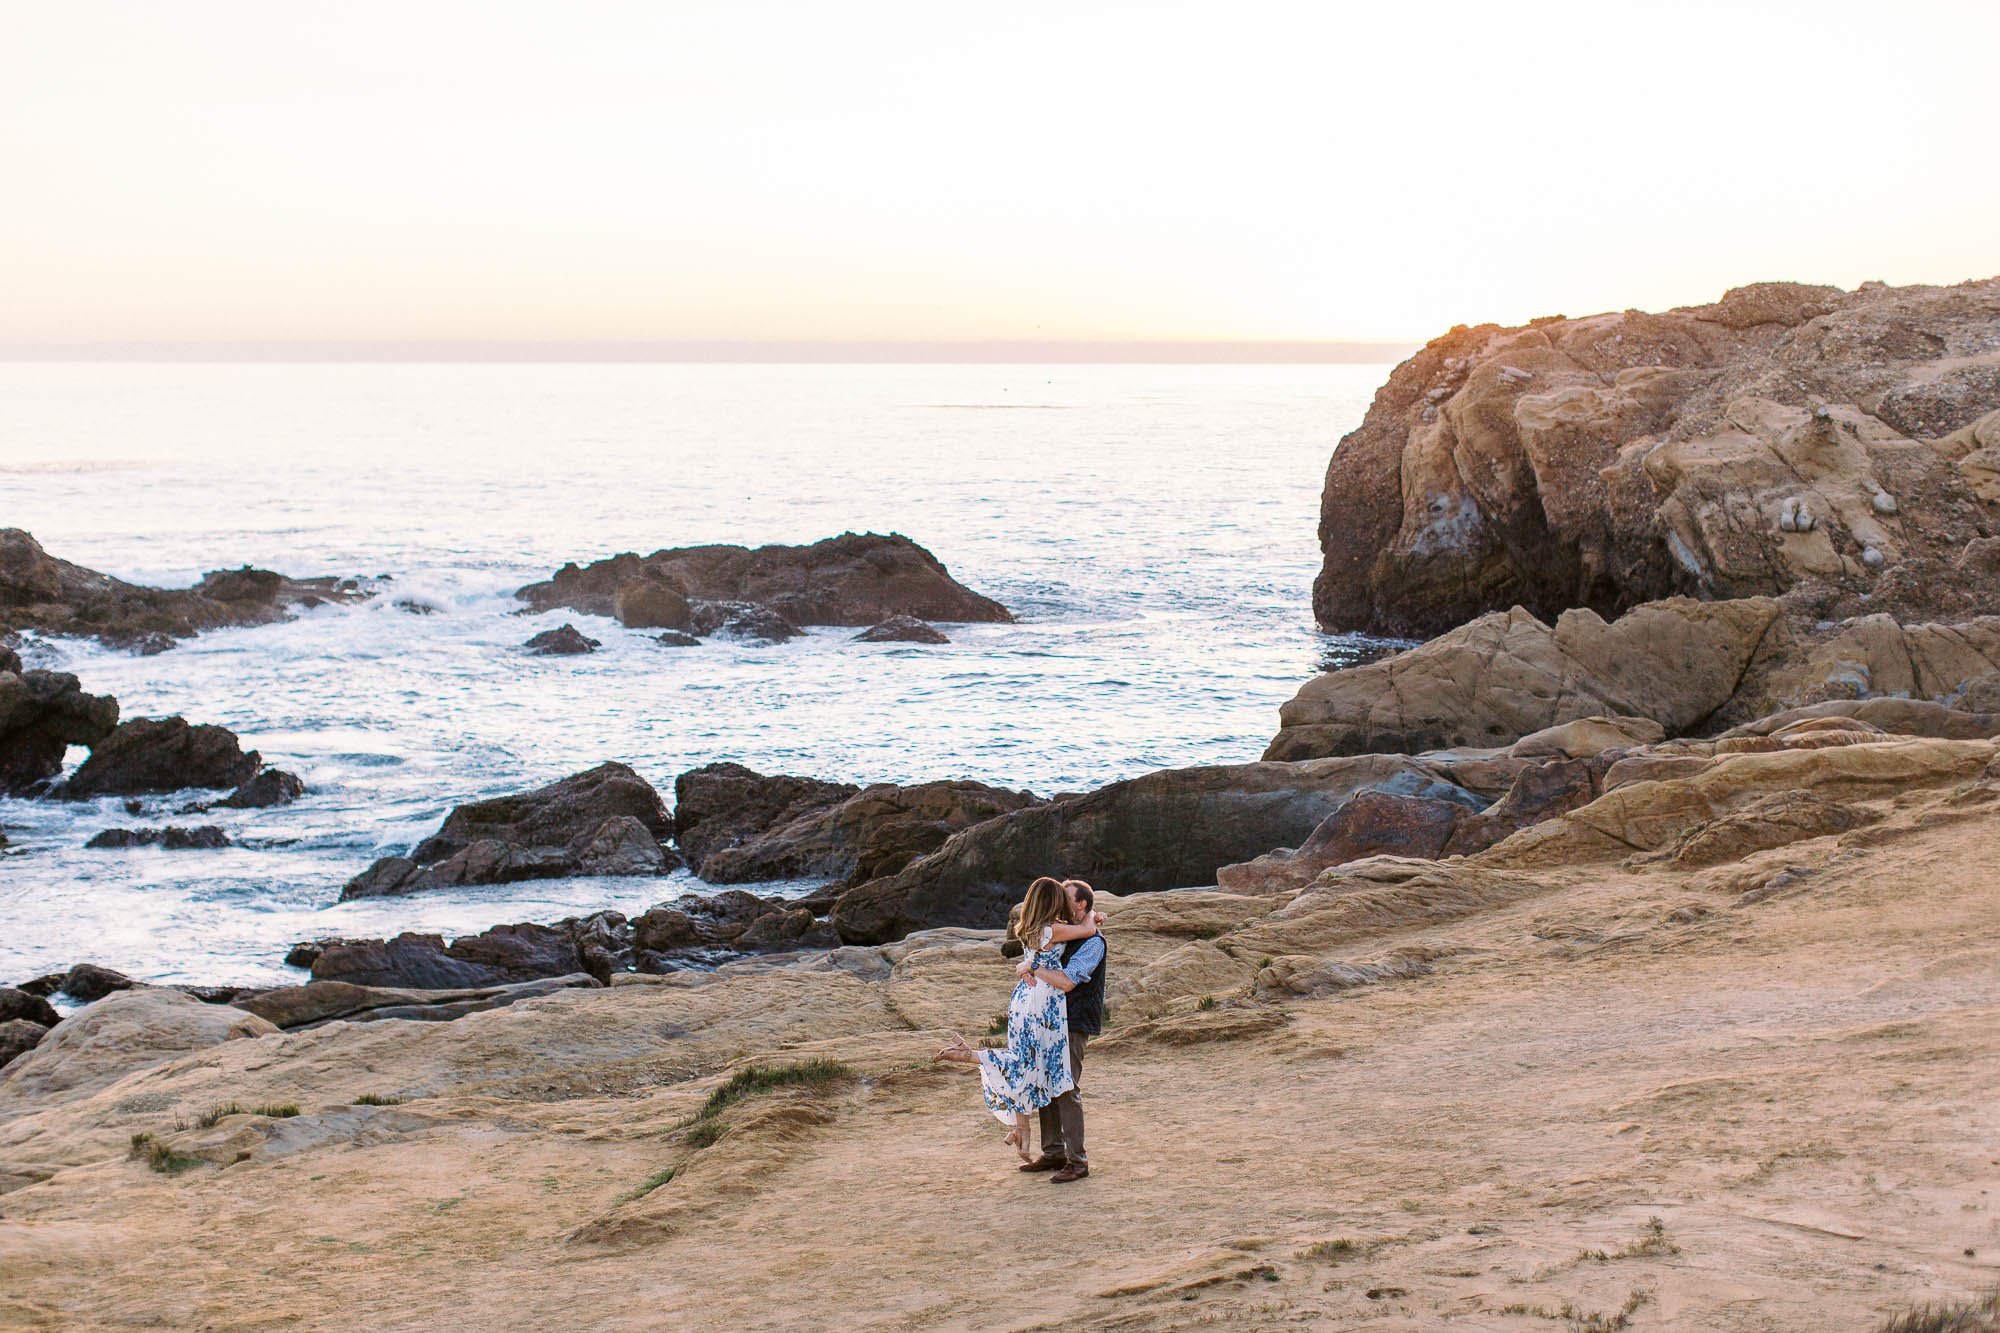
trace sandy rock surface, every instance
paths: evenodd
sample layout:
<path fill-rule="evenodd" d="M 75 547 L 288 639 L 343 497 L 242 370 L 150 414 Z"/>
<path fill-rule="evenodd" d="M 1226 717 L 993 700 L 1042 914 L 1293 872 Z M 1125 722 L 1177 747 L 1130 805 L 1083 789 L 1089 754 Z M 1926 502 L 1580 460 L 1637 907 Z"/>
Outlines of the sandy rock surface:
<path fill-rule="evenodd" d="M 2000 583 L 1949 577 L 2000 524 L 2000 278 L 1949 287 L 1839 289 L 1774 283 L 1734 289 L 1713 305 L 1451 330 L 1395 370 L 1360 427 L 1341 441 L 1328 467 L 1319 528 L 1325 563 L 1314 590 L 1315 613 L 1326 627 L 1424 635 L 1518 604 L 1546 619 L 1578 606 L 1606 614 L 1683 592 L 1715 600 L 1795 592 L 1819 616 L 1849 616 L 1873 609 L 1943 619 L 1999 610 Z"/>

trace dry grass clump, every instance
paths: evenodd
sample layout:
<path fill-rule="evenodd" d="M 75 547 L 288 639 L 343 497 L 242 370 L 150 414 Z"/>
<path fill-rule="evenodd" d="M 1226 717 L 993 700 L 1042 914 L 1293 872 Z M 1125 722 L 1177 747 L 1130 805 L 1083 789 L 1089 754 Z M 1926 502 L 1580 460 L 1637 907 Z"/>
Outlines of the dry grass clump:
<path fill-rule="evenodd" d="M 1926 1304 L 1901 1313 L 1880 1326 L 1879 1333 L 2000 1333 L 2000 1289 L 1985 1297 L 1940 1305 Z"/>
<path fill-rule="evenodd" d="M 738 1071 L 712 1093 L 694 1118 L 698 1121 L 711 1119 L 728 1107 L 748 1097 L 784 1087 L 801 1087 L 816 1091 L 856 1078 L 855 1070 L 840 1061 L 818 1058 L 793 1065 L 768 1067 L 753 1064 Z"/>

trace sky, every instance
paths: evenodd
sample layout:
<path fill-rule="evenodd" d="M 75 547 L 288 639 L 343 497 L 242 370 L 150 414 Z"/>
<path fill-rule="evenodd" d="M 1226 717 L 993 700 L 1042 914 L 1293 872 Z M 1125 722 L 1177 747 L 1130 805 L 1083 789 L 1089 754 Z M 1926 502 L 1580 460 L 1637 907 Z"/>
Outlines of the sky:
<path fill-rule="evenodd" d="M 876 342 L 1427 340 L 1451 325 L 1704 302 L 1751 280 L 1951 282 L 2000 274 L 2000 171 L 1995 168 L 1992 52 L 2000 48 L 2000 3 L 1475 4 L 960 2 L 361 0 L 312 5 L 253 0 L 0 0 L 0 353 L 206 343 L 232 346 Z"/>

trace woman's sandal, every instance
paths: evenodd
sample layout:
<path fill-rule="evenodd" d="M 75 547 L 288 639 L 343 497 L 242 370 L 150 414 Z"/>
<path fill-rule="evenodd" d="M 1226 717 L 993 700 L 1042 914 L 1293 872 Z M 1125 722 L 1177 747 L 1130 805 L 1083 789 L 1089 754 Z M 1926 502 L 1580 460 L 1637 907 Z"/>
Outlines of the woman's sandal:
<path fill-rule="evenodd" d="M 960 1033 L 952 1032 L 952 1042 L 938 1051 L 933 1058 L 933 1063 L 942 1063 L 949 1062 L 951 1056 L 960 1053 L 968 1055 L 975 1053 Z"/>

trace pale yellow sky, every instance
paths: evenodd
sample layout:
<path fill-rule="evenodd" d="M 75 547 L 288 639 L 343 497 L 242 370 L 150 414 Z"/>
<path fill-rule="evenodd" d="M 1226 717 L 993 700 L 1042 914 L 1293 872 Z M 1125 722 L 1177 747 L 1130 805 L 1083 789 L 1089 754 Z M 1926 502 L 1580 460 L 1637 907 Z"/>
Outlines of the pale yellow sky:
<path fill-rule="evenodd" d="M 1954 281 L 2000 273 L 2000 170 L 1995 170 L 1994 52 L 2000 49 L 2000 3 L 1594 4 L 959 3 L 408 0 L 311 5 L 255 0 L 0 0 L 0 346 L 149 342 L 1124 339 L 1426 339 L 1454 323 L 1698 302 L 1749 280 Z"/>

